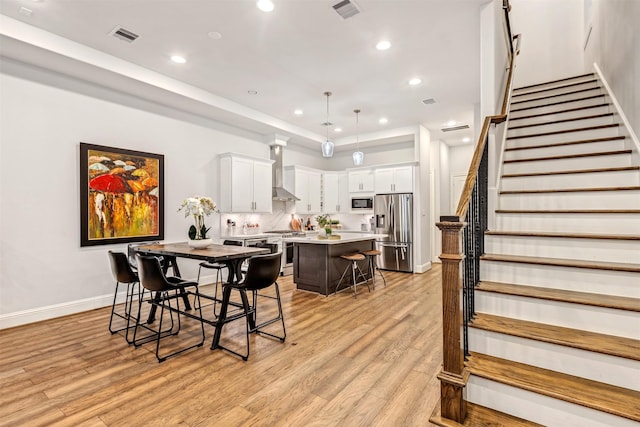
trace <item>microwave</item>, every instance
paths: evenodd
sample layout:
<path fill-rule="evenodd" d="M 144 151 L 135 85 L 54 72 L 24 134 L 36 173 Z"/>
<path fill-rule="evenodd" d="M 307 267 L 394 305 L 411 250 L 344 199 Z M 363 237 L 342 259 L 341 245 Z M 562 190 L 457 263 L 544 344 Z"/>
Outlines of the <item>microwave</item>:
<path fill-rule="evenodd" d="M 357 197 L 351 197 L 351 210 L 373 210 L 373 196 L 361 196 Z"/>

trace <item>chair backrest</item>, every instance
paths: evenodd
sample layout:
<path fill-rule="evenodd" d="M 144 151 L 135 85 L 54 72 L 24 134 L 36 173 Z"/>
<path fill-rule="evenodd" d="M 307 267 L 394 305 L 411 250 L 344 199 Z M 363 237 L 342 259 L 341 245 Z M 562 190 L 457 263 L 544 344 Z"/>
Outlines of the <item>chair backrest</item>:
<path fill-rule="evenodd" d="M 257 290 L 265 288 L 273 284 L 279 276 L 281 264 L 281 253 L 273 253 L 275 254 L 260 255 L 249 258 L 247 272 L 244 280 L 242 283 L 246 289 L 253 290 Z"/>
<path fill-rule="evenodd" d="M 133 271 L 127 259 L 127 255 L 122 252 L 118 252 L 108 251 L 111 267 L 112 272 L 114 277 L 118 282 L 123 283 L 131 283 L 138 282 L 138 278 L 137 274 Z"/>
<path fill-rule="evenodd" d="M 158 258 L 154 256 L 144 256 L 136 253 L 136 259 L 140 281 L 143 287 L 151 291 L 163 291 L 169 289 L 170 285 L 167 281 Z"/>

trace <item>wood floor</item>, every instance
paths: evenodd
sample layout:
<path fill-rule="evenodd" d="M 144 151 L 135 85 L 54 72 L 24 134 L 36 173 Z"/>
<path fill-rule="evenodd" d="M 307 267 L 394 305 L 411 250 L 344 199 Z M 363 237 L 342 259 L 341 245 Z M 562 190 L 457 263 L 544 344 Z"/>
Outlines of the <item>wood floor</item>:
<path fill-rule="evenodd" d="M 380 283 L 371 293 L 359 286 L 357 300 L 348 291 L 327 298 L 296 290 L 290 275 L 279 281 L 283 298 L 288 339 L 284 343 L 261 336 L 251 336 L 251 353 L 248 363 L 222 350 L 209 350 L 213 329 L 208 326 L 206 345 L 160 363 L 156 362 L 153 343 L 136 348 L 127 344 L 122 334 L 111 335 L 108 330 L 109 312 L 107 308 L 0 331 L 0 426 L 378 426 L 426 426 L 432 410 L 439 397 L 439 383 L 436 378 L 442 361 L 440 265 L 436 264 L 430 272 L 416 275 L 386 272 L 387 288 Z M 237 321 L 224 328 L 223 337 L 225 344 L 243 343 L 243 321 Z M 195 337 L 196 326 L 188 319 L 176 341 L 180 343 Z"/>

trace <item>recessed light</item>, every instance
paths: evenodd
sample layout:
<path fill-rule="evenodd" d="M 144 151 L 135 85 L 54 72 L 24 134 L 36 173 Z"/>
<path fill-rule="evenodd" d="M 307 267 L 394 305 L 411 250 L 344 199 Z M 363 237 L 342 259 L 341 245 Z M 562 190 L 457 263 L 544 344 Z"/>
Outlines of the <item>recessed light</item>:
<path fill-rule="evenodd" d="M 181 56 L 177 55 L 173 55 L 172 57 L 171 55 L 171 60 L 176 63 L 183 64 L 187 62 L 185 58 Z"/>
<path fill-rule="evenodd" d="M 421 79 L 416 77 L 409 80 L 409 85 L 416 86 L 414 85 L 419 85 L 422 81 Z"/>
<path fill-rule="evenodd" d="M 383 51 L 389 49 L 391 46 L 390 42 L 385 40 L 378 42 L 375 49 Z"/>
<path fill-rule="evenodd" d="M 447 126 L 455 126 L 457 122 L 455 120 L 451 120 L 447 122 L 446 125 Z"/>
<path fill-rule="evenodd" d="M 274 5 L 272 1 L 270 0 L 258 0 L 256 4 L 258 8 L 262 11 L 267 12 L 273 11 L 274 9 Z"/>
<path fill-rule="evenodd" d="M 297 110 L 294 110 L 294 114 L 299 116 L 302 115 L 303 115 L 303 110 L 299 109 L 295 109 Z"/>
<path fill-rule="evenodd" d="M 382 118 L 380 118 L 379 121 L 380 124 L 386 124 L 388 123 L 388 119 L 384 117 Z"/>
<path fill-rule="evenodd" d="M 342 132 L 342 128 L 338 127 L 336 127 L 335 129 L 334 127 L 334 132 Z"/>
<path fill-rule="evenodd" d="M 254 90 L 248 90 L 247 93 L 251 95 L 257 95 L 258 93 L 258 91 Z"/>
<path fill-rule="evenodd" d="M 222 34 L 220 32 L 214 31 L 212 31 L 208 33 L 208 37 L 215 40 L 218 40 L 222 38 Z"/>
<path fill-rule="evenodd" d="M 467 143 L 471 141 L 471 138 L 467 137 L 466 137 L 462 139 L 462 142 Z"/>

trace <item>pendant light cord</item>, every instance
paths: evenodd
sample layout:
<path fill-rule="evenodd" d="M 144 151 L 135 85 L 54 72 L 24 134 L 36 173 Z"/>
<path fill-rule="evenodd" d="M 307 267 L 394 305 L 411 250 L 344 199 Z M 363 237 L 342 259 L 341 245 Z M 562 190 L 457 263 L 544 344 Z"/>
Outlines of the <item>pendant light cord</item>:
<path fill-rule="evenodd" d="M 357 151 L 359 151 L 359 114 L 361 110 L 359 109 L 355 109 L 354 111 L 356 114 L 356 135 Z"/>
<path fill-rule="evenodd" d="M 325 125 L 326 127 L 326 140 L 329 141 L 329 124 L 330 126 L 329 119 L 329 98 L 332 94 L 332 93 L 328 91 L 324 93 L 327 98 L 327 113 Z"/>

